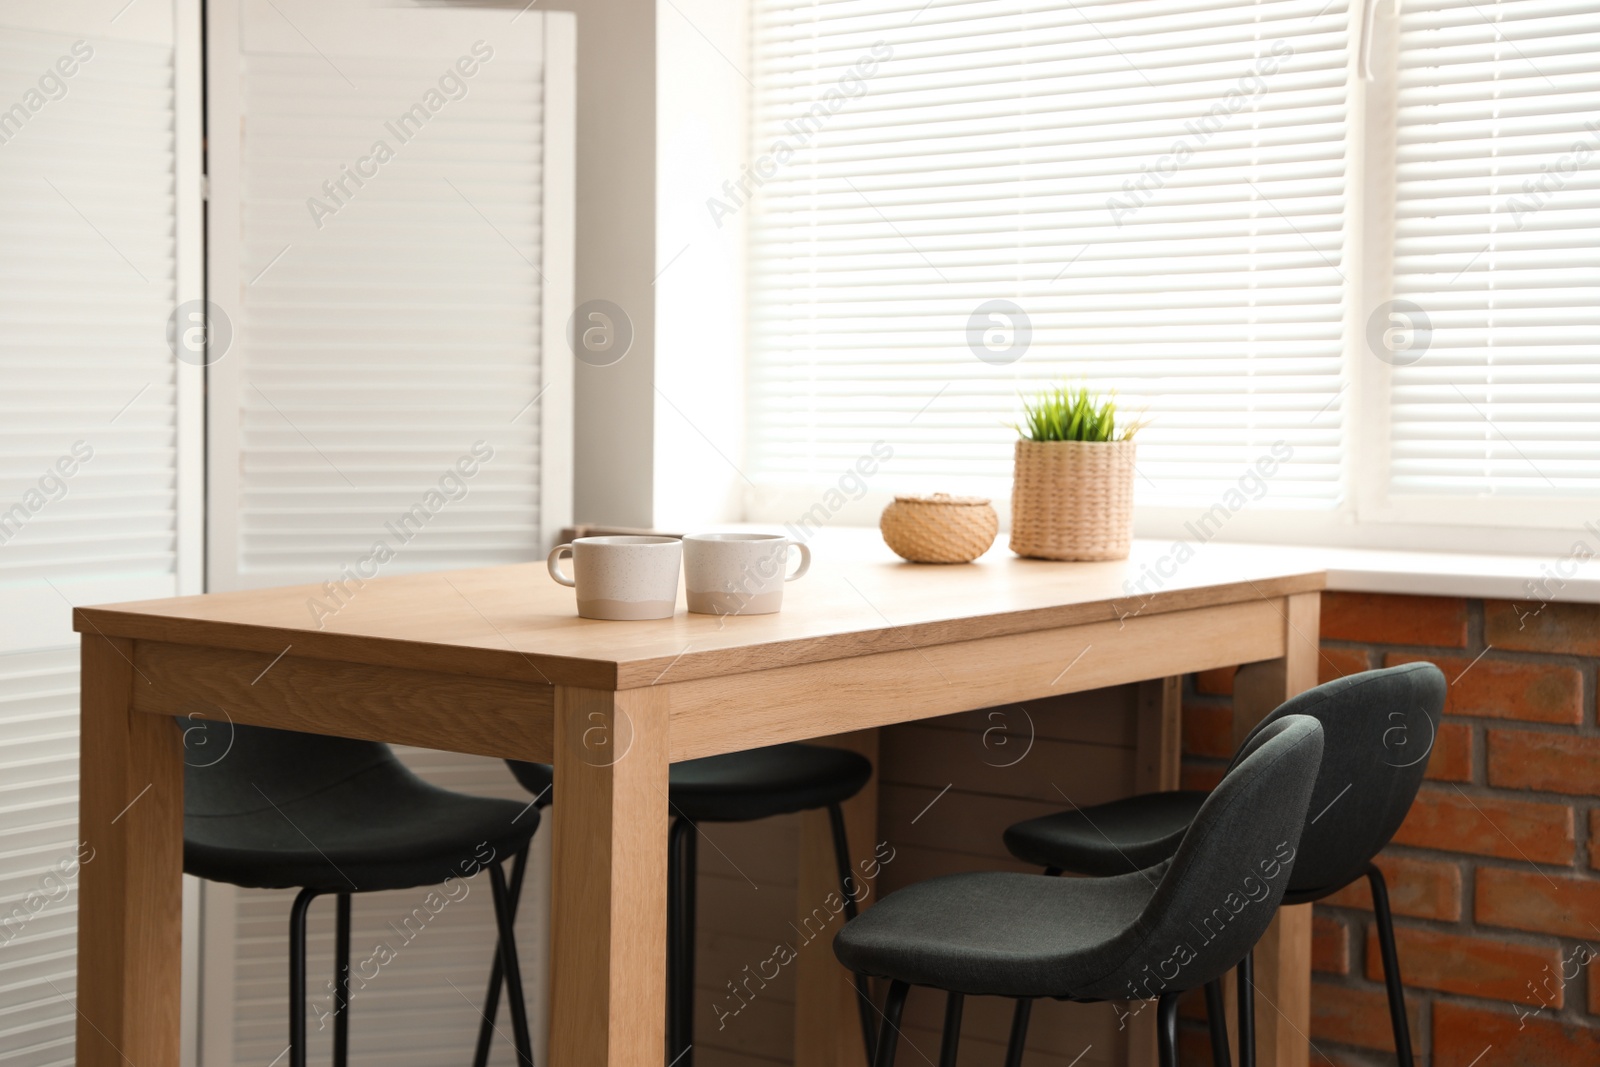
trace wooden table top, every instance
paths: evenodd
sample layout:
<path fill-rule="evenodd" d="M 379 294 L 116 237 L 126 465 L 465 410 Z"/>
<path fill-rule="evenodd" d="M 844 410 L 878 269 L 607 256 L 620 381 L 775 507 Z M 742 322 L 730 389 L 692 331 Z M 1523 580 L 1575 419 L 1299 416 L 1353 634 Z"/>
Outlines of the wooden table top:
<path fill-rule="evenodd" d="M 75 609 L 74 629 L 114 637 L 208 646 L 605 689 L 634 687 L 896 650 L 1320 590 L 1325 576 L 1303 553 L 1282 553 L 1240 545 L 1206 544 L 1158 585 L 1151 568 L 1172 569 L 1170 543 L 1137 542 L 1128 561 L 1067 563 L 1018 559 L 999 546 L 973 565 L 944 566 L 904 564 L 884 550 L 831 553 L 814 542 L 815 561 L 809 574 L 786 587 L 783 611 L 775 615 L 719 617 L 687 614 L 680 588 L 679 611 L 672 619 L 642 622 L 593 621 L 577 618 L 573 591 L 550 580 L 543 563 L 377 578 L 348 586 L 343 605 L 320 584 L 260 589 Z M 1150 593 L 1133 592 L 1142 577 Z"/>

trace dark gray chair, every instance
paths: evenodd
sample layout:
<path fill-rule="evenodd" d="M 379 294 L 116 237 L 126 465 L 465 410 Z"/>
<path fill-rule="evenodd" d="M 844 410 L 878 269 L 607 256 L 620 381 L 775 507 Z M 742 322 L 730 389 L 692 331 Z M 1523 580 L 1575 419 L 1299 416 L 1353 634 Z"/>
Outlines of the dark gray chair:
<path fill-rule="evenodd" d="M 403 766 L 385 744 L 248 726 L 179 720 L 186 734 L 204 730 L 204 758 L 186 767 L 184 789 L 184 870 L 191 875 L 248 888 L 299 888 L 290 912 L 290 1066 L 306 1064 L 306 918 L 314 897 L 331 894 L 336 897 L 336 956 L 333 1049 L 336 1067 L 347 1063 L 351 898 L 355 893 L 434 886 L 489 870 L 498 928 L 498 957 L 505 960 L 518 1062 L 533 1067 L 532 1050 L 512 925 L 512 899 L 503 868 L 504 857 L 515 856 L 512 882 L 520 886 L 539 814 L 516 802 L 455 793 L 427 783 Z"/>
<path fill-rule="evenodd" d="M 1422 782 L 1447 689 L 1443 674 L 1431 663 L 1416 663 L 1347 676 L 1318 686 L 1287 701 L 1263 721 L 1240 748 L 1247 753 L 1255 737 L 1287 716 L 1312 716 L 1323 724 L 1326 750 L 1311 802 L 1311 814 L 1284 902 L 1301 905 L 1322 899 L 1364 876 L 1371 888 L 1398 1059 L 1401 1067 L 1412 1067 L 1413 1058 L 1386 884 L 1373 859 L 1399 829 Z M 1173 854 L 1207 799 L 1205 792 L 1175 791 L 1133 797 L 1094 807 L 1053 814 L 1013 825 L 1005 833 L 1006 847 L 1018 858 L 1056 872 L 1115 877 L 1160 861 Z M 1216 986 L 1207 990 L 1213 1045 L 1224 1042 Z"/>
<path fill-rule="evenodd" d="M 746 822 L 799 811 L 826 809 L 829 814 L 844 911 L 847 920 L 857 915 L 857 897 L 841 804 L 860 791 L 872 775 L 871 762 L 859 754 L 835 747 L 793 743 L 675 763 L 670 767 L 669 800 L 673 816 L 669 844 L 668 1003 L 668 1060 L 678 1067 L 692 1067 L 695 915 L 696 827 L 701 822 Z M 550 765 L 507 760 L 514 774 L 541 807 L 550 804 L 554 772 Z M 498 959 L 491 975 L 475 1067 L 485 1067 L 500 993 Z M 865 1045 L 870 1053 L 874 1040 L 872 1005 L 863 981 L 858 980 L 858 1006 Z"/>
<path fill-rule="evenodd" d="M 1177 1007 L 1179 994 L 1213 981 L 1243 960 L 1268 926 L 1298 863 L 1297 850 L 1323 749 L 1323 728 L 1314 718 L 1284 717 L 1257 734 L 1251 749 L 1208 798 L 1173 856 L 1143 870 L 1106 878 L 1070 879 L 1005 872 L 959 874 L 937 878 L 894 892 L 845 926 L 834 943 L 838 959 L 857 973 L 891 980 L 874 1067 L 893 1067 L 901 1017 L 910 985 L 934 987 L 948 993 L 941 1067 L 954 1067 L 962 999 L 966 995 L 1004 996 L 1017 1000 L 1006 1067 L 1020 1065 L 1031 1001 L 1041 997 L 1086 1001 L 1122 999 L 1157 1002 L 1161 1067 L 1177 1067 Z"/>

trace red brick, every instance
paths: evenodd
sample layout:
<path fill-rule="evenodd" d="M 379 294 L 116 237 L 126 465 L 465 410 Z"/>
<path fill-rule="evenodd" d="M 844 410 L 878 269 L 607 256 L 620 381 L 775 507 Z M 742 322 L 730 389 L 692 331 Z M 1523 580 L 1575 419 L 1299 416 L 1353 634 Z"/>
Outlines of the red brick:
<path fill-rule="evenodd" d="M 1555 1018 L 1550 1011 L 1534 1012 L 1495 1009 L 1438 1001 L 1433 1010 L 1433 1067 L 1566 1067 L 1590 1067 L 1600 1061 L 1600 1028 L 1573 1025 Z"/>
<path fill-rule="evenodd" d="M 1489 731 L 1488 781 L 1492 785 L 1504 788 L 1516 788 L 1581 795 L 1593 795 L 1600 787 L 1600 738 L 1582 737 L 1564 733 L 1500 730 Z"/>
<path fill-rule="evenodd" d="M 1590 835 L 1588 849 L 1590 868 L 1600 869 L 1600 809 L 1594 809 L 1590 811 L 1589 824 L 1589 831 Z"/>
<path fill-rule="evenodd" d="M 1382 854 L 1375 860 L 1385 878 L 1393 911 L 1398 914 L 1454 922 L 1460 920 L 1462 913 L 1462 874 L 1456 864 Z M 1326 899 L 1325 904 L 1372 910 L 1372 899 L 1367 879 L 1361 878 Z"/>
<path fill-rule="evenodd" d="M 1388 666 L 1428 659 L 1439 666 L 1450 682 L 1445 710 L 1446 714 L 1551 723 L 1578 724 L 1583 719 L 1582 678 L 1578 668 L 1497 659 L 1486 656 L 1475 663 L 1470 657 L 1452 657 L 1391 654 L 1384 658 Z"/>
<path fill-rule="evenodd" d="M 1381 988 L 1374 990 L 1313 981 L 1311 992 L 1311 1037 L 1313 1041 L 1325 1041 L 1390 1052 L 1394 1050 L 1393 1033 L 1386 996 Z M 1420 998 L 1408 998 L 1408 1011 L 1415 1041 L 1419 1023 L 1417 1014 Z"/>
<path fill-rule="evenodd" d="M 1483 796 L 1469 797 L 1452 788 L 1423 787 L 1394 840 L 1396 844 L 1570 866 L 1574 863 L 1575 831 L 1573 811 L 1569 806 Z"/>
<path fill-rule="evenodd" d="M 1427 767 L 1425 777 L 1429 780 L 1439 781 L 1470 782 L 1472 778 L 1473 750 L 1474 744 L 1472 728 L 1466 724 L 1445 722 L 1439 725 Z"/>
<path fill-rule="evenodd" d="M 1231 708 L 1188 705 L 1182 708 L 1182 749 L 1185 754 L 1223 759 L 1230 759 L 1234 753 L 1233 734 L 1233 714 Z"/>
<path fill-rule="evenodd" d="M 1312 970 L 1339 975 L 1349 974 L 1350 966 L 1349 936 L 1347 928 L 1343 922 L 1319 913 L 1313 916 L 1312 937 Z"/>
<path fill-rule="evenodd" d="M 1211 670 L 1201 671 L 1195 675 L 1195 689 L 1197 693 L 1212 695 L 1232 695 L 1235 675 L 1238 667 L 1226 667 Z"/>
<path fill-rule="evenodd" d="M 1187 790 L 1208 791 L 1215 789 L 1222 779 L 1226 768 L 1224 764 L 1204 765 L 1193 765 L 1185 761 L 1181 768 L 1180 777 L 1180 788 Z"/>
<path fill-rule="evenodd" d="M 1318 677 L 1319 685 L 1341 677 L 1369 670 L 1372 666 L 1371 653 L 1365 649 L 1348 649 L 1325 645 L 1321 647 L 1318 665 Z"/>
<path fill-rule="evenodd" d="M 1467 641 L 1467 607 L 1465 599 L 1455 598 L 1336 592 L 1324 592 L 1321 602 L 1321 637 L 1328 639 L 1370 643 L 1465 648 Z"/>
<path fill-rule="evenodd" d="M 1503 941 L 1401 926 L 1396 928 L 1397 949 L 1406 986 L 1536 1005 L 1543 1002 L 1559 1009 L 1564 993 L 1559 983 L 1553 991 L 1540 988 L 1541 980 L 1560 973 L 1562 955 L 1556 946 L 1536 947 Z M 1381 958 L 1374 926 L 1369 926 L 1366 951 L 1367 978 L 1382 982 Z"/>
<path fill-rule="evenodd" d="M 1475 917 L 1478 923 L 1585 939 L 1600 938 L 1600 879 L 1547 875 L 1536 871 L 1480 867 L 1476 874 Z"/>
<path fill-rule="evenodd" d="M 1487 600 L 1484 605 L 1485 641 L 1499 649 L 1595 656 L 1600 654 L 1600 604 L 1518 602 Z"/>

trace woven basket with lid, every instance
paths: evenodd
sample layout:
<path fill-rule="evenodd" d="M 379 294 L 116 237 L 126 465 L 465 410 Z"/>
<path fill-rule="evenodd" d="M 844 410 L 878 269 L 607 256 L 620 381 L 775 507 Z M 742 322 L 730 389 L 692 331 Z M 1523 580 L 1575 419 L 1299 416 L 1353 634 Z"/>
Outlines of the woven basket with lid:
<path fill-rule="evenodd" d="M 998 531 L 998 518 L 988 499 L 936 493 L 928 496 L 900 495 L 882 512 L 879 528 L 887 545 L 901 557 L 913 562 L 930 563 L 967 563 L 983 554 L 992 544 Z"/>
<path fill-rule="evenodd" d="M 1101 442 L 1023 440 L 1016 441 L 1009 548 L 1021 556 L 1058 560 L 1106 560 L 1127 558 L 1131 549 L 1133 505 L 1135 444 L 1132 440 Z"/>

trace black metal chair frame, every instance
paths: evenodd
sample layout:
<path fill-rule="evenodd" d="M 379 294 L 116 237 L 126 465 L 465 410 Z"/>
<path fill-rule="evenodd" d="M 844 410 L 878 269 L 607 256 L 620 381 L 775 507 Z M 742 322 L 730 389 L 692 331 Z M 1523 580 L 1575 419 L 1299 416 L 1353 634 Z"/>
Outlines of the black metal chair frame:
<path fill-rule="evenodd" d="M 669 832 L 668 857 L 668 915 L 667 948 L 668 1019 L 667 1030 L 668 1062 L 678 1067 L 693 1067 L 694 1001 L 697 849 L 698 825 L 680 814 L 673 819 Z M 827 806 L 846 921 L 858 915 L 858 902 L 851 890 L 853 874 L 843 813 L 838 803 Z M 503 971 L 498 949 L 491 971 L 473 1067 L 486 1067 L 495 1029 Z M 875 1044 L 874 1008 L 865 976 L 854 975 L 864 1046 L 870 1056 Z M 513 917 L 521 888 L 523 855 L 513 878 L 511 891 Z M 521 997 L 513 996 L 513 1011 Z"/>
<path fill-rule="evenodd" d="M 487 865 L 491 881 L 498 935 L 494 971 L 486 1017 L 497 1007 L 501 976 L 510 992 L 514 1042 L 520 1066 L 533 1067 L 532 1043 L 515 944 L 514 923 L 517 897 L 528 861 L 528 848 L 516 852 L 509 888 L 501 860 Z M 329 891 L 307 886 L 297 893 L 290 912 L 289 1006 L 290 1016 L 289 1067 L 306 1067 L 308 1043 L 306 1027 L 307 980 L 307 919 L 313 899 Z M 348 1056 L 349 1014 L 349 980 L 352 892 L 336 892 L 336 938 L 333 1055 L 334 1067 L 346 1067 Z M 488 1040 L 480 1033 L 479 1050 L 486 1060 Z"/>

